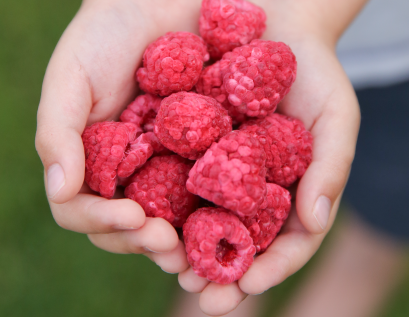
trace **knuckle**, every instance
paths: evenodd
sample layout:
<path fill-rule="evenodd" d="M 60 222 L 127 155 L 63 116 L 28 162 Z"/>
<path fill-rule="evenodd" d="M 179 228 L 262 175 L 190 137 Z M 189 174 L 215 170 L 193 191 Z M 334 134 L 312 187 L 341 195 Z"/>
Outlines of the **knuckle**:
<path fill-rule="evenodd" d="M 44 130 L 37 130 L 35 138 L 35 147 L 40 156 L 47 147 L 48 147 L 49 143 L 49 138 Z"/>
<path fill-rule="evenodd" d="M 54 219 L 58 226 L 66 230 L 69 230 L 68 224 L 66 220 L 65 221 L 64 217 L 58 216 L 54 213 L 53 214 Z"/>

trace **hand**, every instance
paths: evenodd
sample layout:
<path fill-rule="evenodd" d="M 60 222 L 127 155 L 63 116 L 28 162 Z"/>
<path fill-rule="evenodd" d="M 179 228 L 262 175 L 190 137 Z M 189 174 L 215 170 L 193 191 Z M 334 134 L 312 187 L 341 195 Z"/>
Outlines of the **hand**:
<path fill-rule="evenodd" d="M 87 185 L 83 184 L 84 180 L 85 159 L 81 136 L 85 126 L 98 121 L 113 120 L 118 119 L 120 113 L 135 96 L 137 91 L 134 75 L 147 45 L 158 37 L 169 31 L 183 30 L 194 32 L 197 25 L 200 3 L 183 4 L 187 14 L 181 18 L 176 0 L 170 5 L 166 5 L 167 1 L 109 0 L 86 0 L 60 40 L 50 61 L 44 80 L 41 100 L 38 112 L 38 126 L 36 138 L 36 147 L 45 169 L 45 180 L 48 198 L 53 215 L 57 223 L 65 229 L 88 234 L 92 243 L 105 250 L 118 253 L 143 253 L 153 260 L 167 272 L 180 272 L 188 267 L 183 245 L 179 240 L 176 231 L 168 222 L 159 218 L 145 218 L 145 213 L 137 203 L 128 199 L 119 199 L 109 200 L 93 195 Z"/>
<path fill-rule="evenodd" d="M 188 292 L 201 292 L 200 302 L 201 310 L 210 315 L 223 315 L 234 309 L 248 294 L 259 294 L 280 283 L 304 266 L 317 250 L 331 227 L 336 215 L 339 204 L 349 173 L 354 154 L 360 119 L 359 107 L 354 91 L 335 54 L 335 41 L 315 31 L 309 32 L 308 28 L 291 25 L 286 30 L 271 25 L 262 38 L 277 41 L 283 41 L 291 47 L 298 61 L 298 69 L 297 78 L 289 94 L 279 106 L 278 112 L 301 119 L 314 138 L 313 151 L 313 161 L 300 181 L 295 195 L 296 201 L 289 218 L 279 235 L 265 253 L 257 257 L 249 269 L 238 282 L 227 285 L 212 283 L 195 275 L 191 267 L 179 275 L 179 283 Z M 269 22 L 275 18 L 268 14 L 274 12 L 266 10 Z"/>

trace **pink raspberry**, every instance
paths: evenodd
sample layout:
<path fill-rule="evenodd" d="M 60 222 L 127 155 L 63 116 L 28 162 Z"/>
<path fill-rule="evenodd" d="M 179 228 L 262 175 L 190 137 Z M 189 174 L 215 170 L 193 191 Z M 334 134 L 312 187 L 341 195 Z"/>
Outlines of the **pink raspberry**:
<path fill-rule="evenodd" d="M 145 157 L 147 159 L 152 156 L 157 156 L 170 155 L 173 153 L 161 144 L 156 136 L 153 132 L 148 132 L 140 135 L 136 142 L 140 144 L 140 150 L 146 149 L 147 155 L 144 156 L 143 153 L 140 153 L 140 158 Z M 118 186 L 122 186 L 125 187 L 129 185 L 132 178 L 132 175 L 126 172 L 125 175 L 130 175 L 126 177 L 122 177 L 118 176 Z M 145 158 L 138 166 L 139 167 L 141 166 L 146 162 Z M 153 154 L 150 152 L 153 151 Z"/>
<path fill-rule="evenodd" d="M 196 85 L 196 91 L 200 94 L 211 97 L 215 99 L 226 109 L 233 120 L 233 124 L 243 123 L 246 119 L 246 116 L 238 111 L 238 107 L 233 107 L 227 99 L 228 95 L 223 85 L 223 80 L 220 67 L 220 60 L 215 63 L 205 68 L 202 72 Z"/>
<path fill-rule="evenodd" d="M 209 60 L 209 55 L 206 50 L 205 42 L 198 36 L 194 34 L 186 32 L 169 32 L 149 45 L 144 54 L 143 59 L 143 67 L 137 71 L 136 76 L 142 90 L 155 95 L 167 96 L 174 92 L 191 90 L 196 83 L 202 70 L 203 62 Z"/>
<path fill-rule="evenodd" d="M 120 121 L 125 122 L 130 122 L 135 124 L 143 130 L 140 131 L 147 132 L 153 132 L 154 122 L 155 118 L 160 106 L 162 99 L 158 97 L 149 94 L 145 94 L 137 97 L 122 113 L 120 117 Z"/>
<path fill-rule="evenodd" d="M 241 219 L 243 223 L 249 231 L 257 252 L 260 253 L 264 252 L 278 234 L 289 214 L 291 206 L 291 197 L 290 193 L 279 185 L 268 183 L 267 186 L 267 207 L 264 209 L 259 209 L 254 217 L 246 217 Z"/>
<path fill-rule="evenodd" d="M 82 137 L 86 159 L 85 180 L 92 190 L 99 192 L 103 197 L 110 198 L 114 195 L 118 181 L 118 177 L 127 177 L 131 175 L 135 169 L 143 165 L 153 152 L 152 146 L 148 143 L 143 135 L 136 138 L 138 128 L 134 123 L 111 122 L 97 122 L 84 130 Z"/>
<path fill-rule="evenodd" d="M 290 88 L 296 77 L 296 72 L 297 66 L 295 57 L 290 48 L 285 43 L 260 40 L 254 40 L 249 44 L 236 48 L 231 52 L 225 53 L 221 61 L 220 66 L 223 77 L 223 84 L 228 94 L 228 99 L 231 105 L 237 107 L 237 111 L 251 117 L 264 117 L 269 113 L 274 112 L 278 104 L 290 90 Z"/>
<path fill-rule="evenodd" d="M 171 223 L 174 227 L 181 227 L 188 217 L 196 208 L 198 203 L 199 197 L 195 196 L 187 191 L 185 186 L 189 171 L 192 167 L 192 163 L 176 155 L 171 155 L 167 156 L 162 156 L 154 157 L 135 173 L 130 182 L 130 184 L 125 190 L 125 196 L 139 203 L 148 217 L 160 217 L 165 219 Z"/>
<path fill-rule="evenodd" d="M 183 157 L 194 160 L 203 155 L 206 150 L 213 142 L 218 140 L 232 130 L 232 121 L 227 112 L 217 101 L 212 98 L 189 92 L 180 92 L 171 95 L 163 100 L 159 111 L 156 118 L 154 131 L 160 142 L 166 147 L 172 151 L 177 153 Z"/>
<path fill-rule="evenodd" d="M 162 145 L 156 135 L 152 132 L 146 132 L 148 133 L 144 133 L 144 134 L 146 138 L 147 142 L 149 142 L 153 149 L 154 155 L 154 156 L 158 156 L 169 155 L 173 154 L 171 151 Z"/>
<path fill-rule="evenodd" d="M 254 39 L 260 38 L 266 27 L 265 23 L 266 16 L 262 8 L 243 0 L 203 0 L 202 3 L 199 25 L 199 30 L 201 35 L 208 45 L 209 52 L 212 58 L 216 59 L 220 59 L 223 54 L 249 42 Z"/>
<path fill-rule="evenodd" d="M 249 217 L 254 216 L 261 205 L 265 202 L 266 192 L 265 169 L 265 152 L 258 140 L 247 133 L 242 131 L 232 131 L 221 139 L 218 143 L 213 143 L 202 158 L 197 161 L 189 173 L 189 178 L 186 184 L 188 190 L 191 192 L 230 210 L 240 217 Z"/>
<path fill-rule="evenodd" d="M 253 261 L 253 257 L 256 251 L 248 231 L 238 218 L 222 208 L 209 208 L 200 208 L 189 217 L 183 227 L 183 234 L 188 260 L 194 271 L 198 276 L 206 278 L 211 281 L 222 284 L 228 284 L 240 279 L 247 270 Z"/>
<path fill-rule="evenodd" d="M 261 144 L 263 144 L 267 157 L 266 161 L 267 173 L 266 177 L 268 181 L 278 184 L 284 187 L 288 187 L 303 175 L 312 160 L 312 147 L 313 139 L 311 133 L 305 129 L 304 125 L 300 120 L 282 115 L 275 112 L 263 119 L 251 120 L 248 121 L 240 127 L 240 131 L 246 131 L 257 137 Z"/>

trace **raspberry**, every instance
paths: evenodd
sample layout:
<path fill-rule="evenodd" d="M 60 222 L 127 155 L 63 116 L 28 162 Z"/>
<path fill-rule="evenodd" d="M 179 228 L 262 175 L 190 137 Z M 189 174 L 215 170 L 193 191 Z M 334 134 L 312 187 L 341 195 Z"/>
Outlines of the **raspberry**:
<path fill-rule="evenodd" d="M 258 140 L 247 133 L 242 131 L 232 131 L 221 139 L 218 143 L 213 143 L 202 158 L 197 161 L 189 173 L 189 178 L 186 184 L 188 190 L 193 193 L 224 207 L 232 211 L 240 217 L 253 216 L 265 201 L 266 192 L 265 169 L 265 153 Z"/>
<path fill-rule="evenodd" d="M 241 219 L 243 223 L 249 231 L 254 244 L 256 248 L 257 253 L 261 253 L 265 251 L 277 235 L 288 216 L 291 206 L 291 198 L 290 193 L 279 185 L 268 183 L 267 186 L 267 207 L 264 209 L 259 209 L 254 217 L 251 218 L 247 217 Z"/>
<path fill-rule="evenodd" d="M 278 184 L 284 187 L 288 187 L 303 175 L 312 160 L 312 145 L 313 139 L 311 133 L 306 130 L 302 122 L 297 119 L 274 113 L 263 119 L 251 120 L 248 121 L 240 127 L 240 131 L 246 131 L 257 137 L 261 144 L 263 144 L 267 157 L 266 161 L 267 173 L 266 177 L 268 181 Z"/>
<path fill-rule="evenodd" d="M 221 74 L 220 65 L 220 60 L 215 63 L 205 68 L 202 72 L 196 85 L 196 91 L 200 94 L 211 97 L 215 99 L 226 109 L 233 120 L 233 124 L 243 123 L 246 119 L 246 116 L 238 111 L 237 112 L 237 108 L 231 105 L 227 98 L 228 95 L 223 85 L 223 79 Z"/>
<path fill-rule="evenodd" d="M 227 112 L 217 101 L 212 98 L 193 93 L 184 92 L 180 92 L 171 95 L 163 100 L 159 111 L 156 118 L 154 131 L 160 142 L 166 147 L 172 151 L 177 153 L 183 157 L 194 160 L 203 155 L 206 150 L 213 142 L 218 140 L 232 130 L 232 121 Z"/>
<path fill-rule="evenodd" d="M 148 143 L 143 134 L 135 140 L 138 127 L 132 123 L 110 122 L 97 122 L 84 130 L 82 137 L 86 159 L 85 180 L 92 190 L 99 192 L 103 197 L 110 198 L 114 195 L 118 181 L 118 176 L 123 177 L 127 177 L 131 175 L 135 169 L 143 165 L 153 152 L 152 146 Z"/>
<path fill-rule="evenodd" d="M 173 154 L 172 152 L 161 144 L 159 140 L 153 132 L 148 132 L 144 134 L 147 140 L 150 144 L 152 146 L 153 150 L 155 156 L 164 155 L 169 155 Z"/>
<path fill-rule="evenodd" d="M 197 275 L 206 278 L 211 281 L 222 284 L 228 284 L 240 279 L 247 270 L 253 261 L 253 257 L 256 251 L 248 231 L 238 218 L 222 208 L 209 208 L 200 208 L 189 217 L 183 227 L 183 234 L 188 260 L 194 271 Z"/>
<path fill-rule="evenodd" d="M 153 132 L 148 132 L 143 134 L 139 137 L 141 143 L 145 144 L 144 145 L 148 144 L 151 146 L 153 153 L 153 156 L 157 156 L 170 155 L 173 153 L 161 144 L 156 136 Z M 131 175 L 127 177 L 118 177 L 118 186 L 123 186 L 125 187 L 129 185 L 132 177 L 132 175 Z M 148 147 L 146 148 L 150 150 L 150 146 L 146 146 Z M 146 158 L 149 158 L 152 154 L 151 154 Z M 139 164 L 140 167 L 143 164 Z"/>
<path fill-rule="evenodd" d="M 193 195 L 186 190 L 185 184 L 188 177 L 188 173 L 192 166 L 192 163 L 176 155 L 162 156 L 154 157 L 135 173 L 130 182 L 130 184 L 125 190 L 125 196 L 139 203 L 148 217 L 160 217 L 165 219 L 171 223 L 174 227 L 181 227 L 188 217 L 195 209 L 199 201 L 199 197 Z"/>
<path fill-rule="evenodd" d="M 290 88 L 296 77 L 296 70 L 297 66 L 295 57 L 290 48 L 285 43 L 260 40 L 254 40 L 249 44 L 236 48 L 231 52 L 224 54 L 220 64 L 224 87 L 228 94 L 228 99 L 231 105 L 237 107 L 237 111 L 251 117 L 264 117 L 269 113 L 274 112 L 278 104 L 284 97 L 289 92 Z"/>
<path fill-rule="evenodd" d="M 137 97 L 122 113 L 120 117 L 120 121 L 125 122 L 131 122 L 135 124 L 142 129 L 143 132 L 153 132 L 154 120 L 159 109 L 160 105 L 162 99 L 158 97 L 148 94 L 144 94 Z"/>
<path fill-rule="evenodd" d="M 152 43 L 148 47 L 144 53 L 143 60 L 143 67 L 137 71 L 136 76 L 142 90 L 155 95 L 167 96 L 174 92 L 191 90 L 196 83 L 202 70 L 203 62 L 209 60 L 209 55 L 206 50 L 206 46 L 204 42 L 201 38 L 194 34 L 186 32 L 169 32 Z"/>
<path fill-rule="evenodd" d="M 201 9 L 201 13 L 199 23 L 199 30 L 201 35 L 208 45 L 209 52 L 212 58 L 216 59 L 220 59 L 223 54 L 235 48 L 248 43 L 252 40 L 261 37 L 266 27 L 265 23 L 266 16 L 262 8 L 243 0 L 203 0 Z"/>
<path fill-rule="evenodd" d="M 153 148 L 149 139 L 146 134 L 141 134 L 134 142 L 130 142 L 124 153 L 125 157 L 119 165 L 117 175 L 122 178 L 131 176 L 134 171 L 138 168 L 145 164 L 148 159 L 152 156 L 153 152 Z"/>

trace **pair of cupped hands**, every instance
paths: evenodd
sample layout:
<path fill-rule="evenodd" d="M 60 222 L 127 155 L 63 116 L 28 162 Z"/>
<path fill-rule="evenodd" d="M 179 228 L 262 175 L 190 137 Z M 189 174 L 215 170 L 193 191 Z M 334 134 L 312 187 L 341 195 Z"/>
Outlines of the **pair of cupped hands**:
<path fill-rule="evenodd" d="M 200 292 L 200 308 L 209 315 L 222 315 L 232 310 L 249 294 L 259 294 L 280 283 L 303 266 L 316 252 L 334 220 L 341 196 L 348 177 L 354 154 L 360 118 L 359 109 L 354 92 L 336 57 L 335 50 L 336 37 L 322 31 L 311 21 L 286 8 L 285 1 L 254 1 L 266 11 L 268 27 L 262 38 L 277 41 L 283 41 L 291 47 L 298 61 L 297 78 L 290 92 L 277 108 L 279 112 L 301 119 L 314 138 L 312 163 L 299 183 L 290 217 L 279 235 L 265 253 L 257 257 L 252 265 L 239 281 L 226 285 L 215 284 L 197 276 L 189 266 L 183 244 L 173 227 L 162 218 L 148 218 L 138 204 L 119 195 L 110 200 L 94 195 L 84 182 L 85 159 L 81 135 L 86 126 L 98 121 L 117 120 L 121 111 L 136 97 L 137 89 L 134 74 L 141 62 L 143 53 L 148 44 L 168 31 L 187 31 L 197 33 L 201 0 L 84 0 L 79 11 L 62 36 L 53 54 L 45 75 L 38 115 L 36 147 L 45 168 L 45 182 L 47 195 L 55 221 L 65 229 L 86 234 L 94 245 L 109 252 L 144 254 L 168 273 L 179 273 L 179 285 L 188 292 Z"/>

